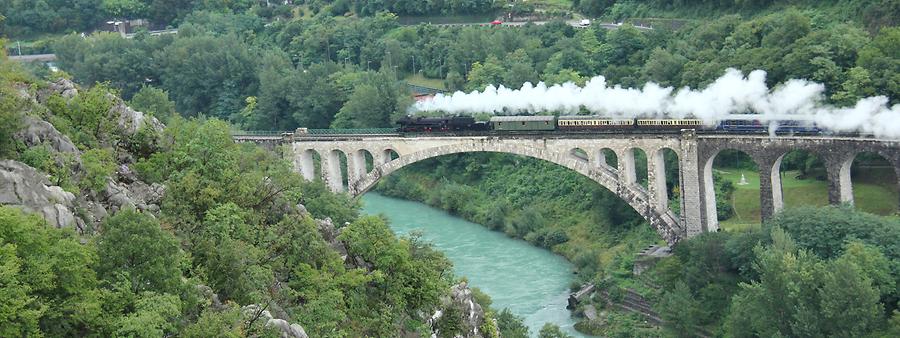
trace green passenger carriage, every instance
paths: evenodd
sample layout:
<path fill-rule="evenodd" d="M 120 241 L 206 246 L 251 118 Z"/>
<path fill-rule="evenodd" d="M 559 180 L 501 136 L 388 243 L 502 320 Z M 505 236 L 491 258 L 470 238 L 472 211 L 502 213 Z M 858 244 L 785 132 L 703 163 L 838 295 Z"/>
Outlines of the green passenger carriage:
<path fill-rule="evenodd" d="M 555 130 L 557 125 L 555 116 L 495 116 L 490 119 L 490 123 L 493 130 L 500 131 L 550 131 Z"/>

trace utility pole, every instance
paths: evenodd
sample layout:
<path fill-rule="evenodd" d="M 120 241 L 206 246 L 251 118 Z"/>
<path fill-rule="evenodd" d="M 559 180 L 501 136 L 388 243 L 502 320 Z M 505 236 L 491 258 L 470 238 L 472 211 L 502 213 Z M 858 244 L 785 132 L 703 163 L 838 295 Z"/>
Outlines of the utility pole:
<path fill-rule="evenodd" d="M 413 75 L 417 74 L 416 73 L 415 61 L 415 57 L 413 53 L 412 58 L 412 65 Z"/>
<path fill-rule="evenodd" d="M 22 55 L 21 50 L 20 41 L 17 41 L 17 51 L 19 56 L 21 56 Z"/>

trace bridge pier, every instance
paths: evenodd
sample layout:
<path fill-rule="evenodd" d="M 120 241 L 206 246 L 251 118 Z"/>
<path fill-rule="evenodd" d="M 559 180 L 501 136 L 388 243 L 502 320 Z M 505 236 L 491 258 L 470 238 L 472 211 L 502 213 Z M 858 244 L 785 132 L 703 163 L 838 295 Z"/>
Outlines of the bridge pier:
<path fill-rule="evenodd" d="M 771 184 L 770 186 L 771 190 L 771 213 L 769 214 L 762 213 L 762 220 L 765 221 L 779 212 L 784 209 L 784 205 L 783 188 L 781 178 L 781 165 L 784 155 L 781 155 L 772 163 L 769 175 Z M 763 176 L 762 170 L 760 174 L 761 180 Z"/>
<path fill-rule="evenodd" d="M 362 149 L 361 150 L 353 151 L 347 153 L 347 168 L 348 182 L 352 182 L 357 181 L 363 177 L 367 174 L 365 156 Z"/>
<path fill-rule="evenodd" d="M 764 222 L 769 219 L 779 210 L 783 207 L 783 202 L 781 199 L 781 193 L 782 189 L 779 175 L 780 173 L 780 167 L 773 168 L 773 165 L 764 163 L 757 163 L 759 170 L 760 189 L 759 193 L 761 221 Z M 776 162 L 780 163 L 780 159 Z M 776 198 L 779 200 L 777 203 Z"/>
<path fill-rule="evenodd" d="M 321 155 L 322 161 L 322 170 L 323 180 L 328 188 L 333 192 L 339 193 L 344 191 L 343 182 L 343 177 L 341 171 L 338 150 L 327 151 L 324 155 Z"/>
<path fill-rule="evenodd" d="M 302 150 L 298 152 L 296 148 L 294 150 L 295 157 L 293 162 L 296 170 L 300 172 L 303 178 L 309 181 L 313 181 L 315 178 L 315 168 L 313 155 L 312 151 L 308 150 Z"/>
<path fill-rule="evenodd" d="M 666 170 L 663 149 L 659 149 L 647 154 L 648 158 L 647 164 L 648 176 L 648 190 L 650 198 L 650 203 L 659 210 L 668 210 L 668 199 L 666 181 Z"/>
<path fill-rule="evenodd" d="M 681 196 L 681 212 L 682 224 L 688 238 L 702 233 L 705 229 L 702 210 L 705 206 L 705 202 L 702 198 L 701 187 L 698 145 L 696 134 L 693 130 L 682 132 L 682 138 L 680 144 L 679 167 L 679 176 Z"/>
<path fill-rule="evenodd" d="M 851 166 L 856 154 L 855 151 L 852 155 L 836 156 L 830 157 L 825 159 L 826 165 L 827 176 L 829 183 L 828 195 L 829 199 L 829 203 L 833 205 L 848 204 L 853 205 L 853 195 L 851 175 Z"/>
<path fill-rule="evenodd" d="M 627 148 L 618 152 L 618 177 L 622 186 L 630 186 L 636 184 L 636 172 L 634 154 L 634 148 Z"/>

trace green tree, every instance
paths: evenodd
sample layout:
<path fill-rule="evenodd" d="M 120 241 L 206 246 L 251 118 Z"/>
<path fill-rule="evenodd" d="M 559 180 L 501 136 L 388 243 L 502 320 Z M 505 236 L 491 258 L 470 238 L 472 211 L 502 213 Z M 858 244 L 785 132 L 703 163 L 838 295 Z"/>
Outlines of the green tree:
<path fill-rule="evenodd" d="M 517 338 L 524 338 L 529 337 L 529 329 L 524 323 L 522 318 L 515 316 L 508 308 L 504 308 L 501 312 L 497 314 L 498 329 L 499 329 L 502 337 Z"/>
<path fill-rule="evenodd" d="M 0 330 L 6 335 L 28 335 L 69 336 L 101 331 L 104 326 L 100 317 L 104 312 L 101 308 L 95 272 L 90 268 L 98 262 L 97 254 L 93 247 L 81 244 L 73 232 L 49 227 L 41 217 L 36 215 L 27 215 L 18 209 L 9 207 L 0 207 L 0 255 L 4 258 L 0 264 L 0 305 Z"/>
<path fill-rule="evenodd" d="M 691 337 L 695 336 L 700 307 L 699 301 L 695 300 L 688 286 L 682 282 L 677 282 L 672 289 L 665 292 L 657 306 L 662 317 L 665 322 L 665 327 L 676 336 L 681 337 Z"/>
<path fill-rule="evenodd" d="M 730 312 L 725 325 L 726 334 L 737 337 L 754 336 L 861 336 L 871 331 L 879 319 L 878 290 L 873 287 L 870 279 L 860 272 L 859 267 L 847 260 L 823 261 L 805 250 L 797 249 L 789 235 L 777 228 L 772 231 L 773 244 L 767 248 L 758 247 L 755 251 L 757 259 L 755 266 L 760 279 L 749 284 L 741 283 L 741 289 L 733 298 Z"/>
<path fill-rule="evenodd" d="M 28 294 L 31 290 L 26 281 L 19 280 L 22 262 L 16 254 L 16 245 L 11 243 L 2 244 L 5 240 L 0 242 L 0 301 L 3 305 L 0 309 L 0 335 L 7 336 L 35 336 L 40 334 L 38 322 L 43 313 L 46 309 L 40 307 L 36 298 Z"/>
<path fill-rule="evenodd" d="M 161 76 L 163 87 L 170 93 L 177 93 L 175 99 L 177 110 L 188 116 L 195 116 L 202 111 L 218 118 L 228 119 L 233 113 L 241 110 L 245 98 L 256 92 L 258 85 L 256 74 L 256 53 L 235 36 L 201 36 L 181 37 L 156 55 L 162 63 Z"/>
<path fill-rule="evenodd" d="M 13 154 L 15 150 L 15 144 L 13 135 L 22 128 L 22 112 L 25 106 L 23 102 L 19 99 L 5 83 L 0 83 L 0 121 L 4 121 L 0 126 L 0 158 L 5 158 Z M 1 59 L 0 62 L 6 62 Z"/>
<path fill-rule="evenodd" d="M 453 71 L 447 73 L 447 75 L 444 81 L 444 85 L 449 91 L 453 92 L 463 90 L 465 87 L 465 79 L 460 73 Z"/>
<path fill-rule="evenodd" d="M 503 84 L 511 88 L 521 88 L 526 81 L 536 85 L 538 79 L 538 75 L 533 66 L 531 60 L 524 49 L 519 49 L 510 54 L 507 60 L 507 70 L 503 77 Z"/>
<path fill-rule="evenodd" d="M 847 78 L 841 86 L 841 87 L 831 98 L 836 104 L 844 106 L 853 106 L 859 100 L 863 98 L 872 96 L 876 93 L 868 70 L 861 67 L 853 67 L 848 71 Z"/>
<path fill-rule="evenodd" d="M 178 294 L 181 287 L 181 275 L 182 253 L 174 236 L 161 228 L 159 222 L 149 215 L 131 210 L 123 210 L 104 222 L 101 234 L 97 239 L 98 254 L 104 258 L 99 264 L 97 270 L 100 277 L 111 284 L 123 280 L 127 281 L 133 293 L 148 291 L 162 293 Z"/>
<path fill-rule="evenodd" d="M 121 318 L 117 321 L 115 335 L 121 337 L 144 337 L 148 338 L 165 336 L 176 332 L 177 322 L 181 314 L 181 301 L 177 296 L 166 294 L 158 294 L 151 292 L 146 292 L 141 294 L 134 306 L 135 311 Z"/>
<path fill-rule="evenodd" d="M 538 337 L 541 338 L 573 338 L 573 336 L 565 333 L 561 330 L 559 326 L 552 323 L 546 323 L 539 332 Z"/>
<path fill-rule="evenodd" d="M 110 16 L 120 18 L 142 18 L 146 17 L 147 6 L 143 1 L 137 0 L 102 0 L 102 9 Z"/>
<path fill-rule="evenodd" d="M 105 190 L 110 175 L 114 173 L 116 169 L 116 163 L 110 150 L 106 149 L 91 149 L 84 152 L 81 157 L 82 161 L 82 167 L 84 170 L 84 175 L 80 180 L 79 185 L 82 190 L 88 190 L 96 192 L 101 192 Z"/>
<path fill-rule="evenodd" d="M 484 63 L 478 62 L 472 63 L 472 69 L 469 71 L 467 80 L 466 89 L 470 91 L 473 90 L 484 90 L 488 85 L 492 85 L 496 86 L 500 84 L 503 78 L 504 72 L 502 65 L 498 59 L 494 57 L 489 57 Z"/>
<path fill-rule="evenodd" d="M 651 52 L 649 57 L 642 69 L 642 73 L 649 81 L 653 81 L 665 86 L 675 86 L 681 84 L 681 75 L 685 64 L 688 60 L 684 57 L 678 54 L 674 54 L 662 48 L 656 48 Z"/>
<path fill-rule="evenodd" d="M 164 90 L 150 86 L 143 86 L 132 98 L 129 102 L 130 107 L 134 109 L 148 114 L 160 120 L 161 122 L 166 123 L 177 114 L 175 107 L 175 103 L 170 100 L 168 92 Z"/>
<path fill-rule="evenodd" d="M 116 121 L 110 117 L 110 111 L 113 105 L 109 87 L 99 84 L 87 90 L 79 92 L 76 96 L 68 100 L 58 95 L 52 96 L 47 104 L 50 109 L 55 115 L 49 120 L 56 128 L 67 135 L 78 145 L 84 149 L 98 148 L 102 145 L 114 145 L 118 137 L 115 131 Z"/>

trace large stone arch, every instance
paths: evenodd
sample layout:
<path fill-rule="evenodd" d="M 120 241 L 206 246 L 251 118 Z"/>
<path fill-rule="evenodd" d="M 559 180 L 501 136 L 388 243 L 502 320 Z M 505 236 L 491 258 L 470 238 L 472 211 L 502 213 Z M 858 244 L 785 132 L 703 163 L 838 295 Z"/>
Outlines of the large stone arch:
<path fill-rule="evenodd" d="M 600 167 L 592 166 L 591 162 L 575 158 L 567 152 L 555 152 L 544 149 L 508 143 L 487 141 L 446 145 L 421 150 L 406 154 L 400 154 L 399 158 L 375 166 L 373 170 L 358 180 L 349 182 L 349 192 L 353 195 L 362 195 L 370 189 L 382 178 L 400 169 L 417 162 L 436 157 L 453 154 L 476 152 L 487 152 L 504 153 L 530 157 L 550 162 L 564 167 L 579 173 L 598 183 L 621 198 L 649 222 L 660 235 L 664 239 L 670 244 L 675 243 L 686 236 L 686 232 L 678 217 L 667 208 L 663 210 L 656 208 L 650 201 L 650 197 L 646 190 L 635 183 L 624 184 L 615 173 Z"/>

